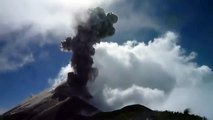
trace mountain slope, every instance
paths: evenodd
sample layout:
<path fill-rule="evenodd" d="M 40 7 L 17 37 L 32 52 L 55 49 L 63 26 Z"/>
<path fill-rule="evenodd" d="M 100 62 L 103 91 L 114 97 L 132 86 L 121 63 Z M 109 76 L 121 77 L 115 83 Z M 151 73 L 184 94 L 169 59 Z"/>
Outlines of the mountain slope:
<path fill-rule="evenodd" d="M 9 111 L 0 116 L 0 120 L 207 120 L 199 116 L 174 112 L 170 112 L 166 111 L 162 112 L 158 111 L 154 111 L 144 106 L 140 105 L 133 105 L 127 106 L 121 109 L 109 112 L 103 112 L 91 104 L 89 103 L 89 99 L 93 99 L 92 98 L 89 93 L 85 92 L 87 89 L 81 89 L 81 90 L 71 87 L 66 83 L 59 85 L 55 90 L 41 92 L 40 94 L 33 96 Z"/>
<path fill-rule="evenodd" d="M 79 120 L 83 119 L 87 116 L 91 116 L 101 111 L 92 105 L 87 101 L 89 94 L 83 91 L 80 91 L 74 88 L 69 87 L 66 83 L 59 85 L 55 90 L 51 90 L 45 91 L 28 99 L 14 108 L 10 110 L 2 115 L 1 120 L 74 120 L 79 119 Z M 78 94 L 80 95 L 76 95 L 76 93 Z"/>

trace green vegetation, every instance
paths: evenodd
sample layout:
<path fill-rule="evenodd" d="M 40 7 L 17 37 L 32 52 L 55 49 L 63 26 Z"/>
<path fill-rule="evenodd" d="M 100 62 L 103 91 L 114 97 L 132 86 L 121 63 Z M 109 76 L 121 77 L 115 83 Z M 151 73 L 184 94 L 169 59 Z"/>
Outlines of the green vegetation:
<path fill-rule="evenodd" d="M 184 110 L 184 113 L 178 112 L 162 111 L 164 112 L 158 111 L 153 111 L 148 108 L 145 107 L 140 105 L 131 105 L 133 106 L 128 106 L 116 111 L 109 112 L 105 112 L 99 113 L 90 118 L 89 120 L 208 120 L 204 117 L 201 117 L 197 115 L 190 114 L 189 115 L 190 111 L 189 109 Z"/>
<path fill-rule="evenodd" d="M 175 112 L 165 111 L 163 112 L 157 112 L 157 113 L 154 120 L 208 120 L 204 117 L 201 117 L 197 115 L 190 114 L 187 112 L 188 113 L 184 112 L 184 113 L 179 112 Z"/>

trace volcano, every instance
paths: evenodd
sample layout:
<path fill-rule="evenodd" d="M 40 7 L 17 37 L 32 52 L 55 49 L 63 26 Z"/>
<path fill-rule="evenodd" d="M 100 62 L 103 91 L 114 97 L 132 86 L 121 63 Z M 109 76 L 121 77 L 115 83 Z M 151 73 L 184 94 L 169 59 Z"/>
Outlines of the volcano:
<path fill-rule="evenodd" d="M 92 104 L 91 99 L 92 101 L 93 97 L 88 91 L 87 86 L 88 81 L 93 81 L 98 74 L 98 69 L 93 66 L 93 55 L 95 54 L 95 50 L 94 45 L 100 42 L 104 37 L 112 36 L 115 32 L 115 28 L 112 26 L 118 21 L 118 17 L 112 13 L 108 13 L 106 14 L 102 8 L 96 8 L 89 11 L 89 17 L 87 21 L 78 25 L 77 28 L 77 32 L 75 36 L 66 38 L 65 40 L 61 42 L 61 46 L 63 50 L 72 52 L 71 63 L 71 67 L 73 68 L 73 72 L 69 72 L 67 76 L 68 76 L 66 81 L 53 89 L 44 91 L 37 95 L 33 96 L 29 98 L 19 105 L 0 116 L 0 120 L 169 120 L 173 119 L 178 120 L 203 120 L 203 118 L 198 116 L 186 114 L 169 112 L 167 111 L 164 112 L 154 111 L 144 106 L 140 105 L 135 105 L 127 106 L 119 110 L 108 112 L 102 111 Z"/>
<path fill-rule="evenodd" d="M 52 90 L 46 90 L 36 95 L 29 98 L 22 103 L 20 104 L 16 107 L 3 114 L 2 117 L 3 120 L 82 120 L 95 114 L 102 111 L 90 104 L 88 99 L 88 95 L 77 93 L 72 92 L 71 94 L 70 90 L 75 91 L 74 89 L 69 87 L 70 86 L 65 83 L 63 84 L 59 85 L 56 89 Z M 81 93 L 85 93 L 84 91 Z M 80 90 L 75 90 L 78 91 Z"/>

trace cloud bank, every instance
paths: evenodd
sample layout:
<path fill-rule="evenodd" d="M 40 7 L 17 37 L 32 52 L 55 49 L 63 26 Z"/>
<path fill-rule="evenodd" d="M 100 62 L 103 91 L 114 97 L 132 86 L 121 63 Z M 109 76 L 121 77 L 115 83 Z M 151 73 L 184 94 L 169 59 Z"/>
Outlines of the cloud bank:
<path fill-rule="evenodd" d="M 204 65 L 200 66 L 192 60 L 196 58 L 196 53 L 192 52 L 189 54 L 185 53 L 184 49 L 178 44 L 178 35 L 172 32 L 168 32 L 163 35 L 151 41 L 147 44 L 135 41 L 128 41 L 121 45 L 114 43 L 102 42 L 95 46 L 97 52 L 94 57 L 95 66 L 99 69 L 99 74 L 94 83 L 89 84 L 90 91 L 94 96 L 94 103 L 102 109 L 107 110 L 117 109 L 130 104 L 142 104 L 155 109 L 166 110 L 164 109 L 182 111 L 186 108 L 191 108 L 193 113 L 204 115 L 211 118 L 213 115 L 209 112 L 213 110 L 211 104 L 213 97 L 210 93 L 209 88 L 213 87 L 213 82 L 211 81 L 213 77 L 213 72 L 208 66 Z M 64 67 L 59 75 L 62 76 L 67 74 L 65 71 L 63 72 Z M 62 78 L 60 78 L 54 80 L 56 84 Z"/>
<path fill-rule="evenodd" d="M 0 30 L 0 33 L 5 32 L 9 30 L 13 30 L 23 28 L 23 27 L 28 25 L 32 25 L 34 32 L 38 32 L 43 34 L 46 32 L 50 31 L 54 31 L 55 34 L 66 31 L 69 33 L 73 31 L 70 31 L 75 25 L 77 21 L 76 21 L 75 17 L 78 16 L 84 12 L 89 8 L 99 6 L 107 6 L 111 4 L 113 0 L 86 0 L 88 1 L 81 0 L 75 1 L 77 0 L 36 0 L 38 1 L 30 0 L 18 0 L 20 1 L 13 0 L 9 0 L 5 1 L 1 0 L 0 3 L 1 10 L 0 13 L 0 17 L 2 18 L 0 22 L 0 26 L 4 26 L 2 27 L 5 28 Z"/>

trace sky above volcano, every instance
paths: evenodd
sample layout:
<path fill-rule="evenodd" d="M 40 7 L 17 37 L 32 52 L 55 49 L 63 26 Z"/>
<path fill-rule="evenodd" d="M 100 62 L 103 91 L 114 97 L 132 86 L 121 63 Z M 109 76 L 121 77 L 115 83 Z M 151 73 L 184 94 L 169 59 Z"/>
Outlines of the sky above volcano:
<path fill-rule="evenodd" d="M 104 8 L 106 12 L 112 12 L 119 16 L 119 21 L 115 24 L 116 32 L 114 36 L 106 38 L 101 43 L 96 45 L 96 53 L 94 57 L 95 65 L 99 70 L 99 75 L 95 81 L 90 86 L 90 91 L 95 97 L 96 104 L 101 108 L 106 110 L 119 108 L 131 104 L 139 103 L 147 106 L 153 109 L 182 111 L 186 108 L 190 108 L 193 113 L 206 116 L 213 119 L 212 106 L 213 94 L 213 74 L 212 70 L 213 66 L 213 55 L 210 53 L 213 52 L 212 42 L 213 34 L 213 2 L 210 0 L 203 1 L 199 0 L 134 0 L 130 1 L 126 0 L 78 0 L 79 2 L 72 0 L 21 0 L 17 1 L 13 0 L 0 0 L 0 93 L 0 113 L 6 111 L 32 95 L 57 84 L 61 81 L 66 78 L 66 74 L 70 69 L 69 61 L 72 53 L 60 51 L 60 42 L 69 36 L 75 35 L 75 27 L 78 23 L 79 19 L 83 20 L 86 19 L 86 9 L 100 6 Z"/>

